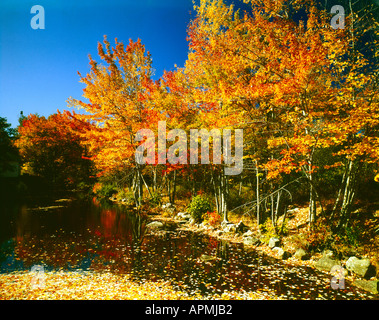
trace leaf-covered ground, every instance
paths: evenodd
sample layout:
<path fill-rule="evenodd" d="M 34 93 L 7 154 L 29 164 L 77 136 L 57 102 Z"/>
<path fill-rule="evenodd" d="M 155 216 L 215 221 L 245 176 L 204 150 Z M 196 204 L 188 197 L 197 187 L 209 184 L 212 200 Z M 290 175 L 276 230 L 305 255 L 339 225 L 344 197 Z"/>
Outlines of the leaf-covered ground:
<path fill-rule="evenodd" d="M 127 275 L 118 275 L 108 272 L 77 272 L 51 271 L 43 273 L 43 276 L 37 279 L 35 272 L 15 272 L 0 275 L 0 299 L 3 300 L 74 300 L 146 300 L 178 300 L 205 299 L 199 293 L 192 295 L 176 290 L 166 281 L 145 281 L 141 284 L 134 281 Z M 259 299 L 270 300 L 279 298 L 266 292 L 249 292 L 240 291 L 236 292 L 225 292 L 221 295 L 215 294 L 211 296 L 207 296 L 206 299 L 249 299 L 254 300 Z"/>

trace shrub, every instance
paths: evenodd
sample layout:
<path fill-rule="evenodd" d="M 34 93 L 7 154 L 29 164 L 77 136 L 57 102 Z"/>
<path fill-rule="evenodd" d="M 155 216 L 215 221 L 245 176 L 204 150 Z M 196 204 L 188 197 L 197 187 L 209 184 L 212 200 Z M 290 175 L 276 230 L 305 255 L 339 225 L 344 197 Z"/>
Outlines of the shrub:
<path fill-rule="evenodd" d="M 98 182 L 96 182 L 93 187 L 92 190 L 93 193 L 97 195 L 101 189 L 102 187 L 102 185 Z"/>
<path fill-rule="evenodd" d="M 93 191 L 96 195 L 100 197 L 104 197 L 108 198 L 117 193 L 117 188 L 112 184 L 106 184 L 96 183 L 93 188 Z"/>
<path fill-rule="evenodd" d="M 346 243 L 355 247 L 357 247 L 359 243 L 360 237 L 360 236 L 363 232 L 363 231 L 359 226 L 353 225 L 349 225 L 345 228 L 344 233 L 344 239 Z"/>
<path fill-rule="evenodd" d="M 272 221 L 269 217 L 262 225 L 261 223 L 260 229 L 262 233 L 262 240 L 264 243 L 268 243 L 271 237 L 277 237 L 277 234 L 275 228 L 272 223 Z"/>
<path fill-rule="evenodd" d="M 129 205 L 133 205 L 135 202 L 134 195 L 132 191 L 129 191 L 125 189 L 121 189 L 117 194 L 117 197 L 118 201 L 122 201 L 125 204 Z"/>
<path fill-rule="evenodd" d="M 207 211 L 203 216 L 204 220 L 207 221 L 208 224 L 214 227 L 215 226 L 219 225 L 221 222 L 222 218 L 218 212 L 216 211 Z"/>
<path fill-rule="evenodd" d="M 162 202 L 162 197 L 160 193 L 158 192 L 152 192 L 151 196 L 149 200 L 149 202 L 153 207 L 157 207 L 161 206 Z"/>
<path fill-rule="evenodd" d="M 211 207 L 209 200 L 204 196 L 203 195 L 199 195 L 195 197 L 194 197 L 191 202 L 188 208 L 188 211 L 197 224 L 202 222 L 204 217 L 203 217 L 207 212 L 212 210 Z"/>
<path fill-rule="evenodd" d="M 331 232 L 328 225 L 327 225 L 325 220 L 324 219 L 320 219 L 315 222 L 315 223 L 312 228 L 312 230 L 307 230 L 306 232 L 306 236 L 307 250 L 313 252 L 321 251 L 326 248 L 324 247 L 327 245 L 327 241 L 330 236 Z"/>

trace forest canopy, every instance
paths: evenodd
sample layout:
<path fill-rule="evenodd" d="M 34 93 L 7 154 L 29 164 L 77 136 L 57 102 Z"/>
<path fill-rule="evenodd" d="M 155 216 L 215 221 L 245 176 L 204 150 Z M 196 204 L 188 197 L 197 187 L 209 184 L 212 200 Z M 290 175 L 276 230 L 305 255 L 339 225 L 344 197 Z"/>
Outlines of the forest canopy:
<path fill-rule="evenodd" d="M 235 6 L 220 0 L 201 0 L 195 7 L 195 15 L 188 27 L 188 57 L 184 66 L 165 72 L 158 81 L 153 78 L 152 57 L 140 39 L 123 42 L 116 38 L 113 45 L 105 36 L 103 42 L 98 44 L 98 60 L 90 56 L 90 69 L 86 75 L 79 74 L 80 80 L 85 86 L 82 100 L 70 98 L 68 104 L 85 112 L 59 112 L 47 118 L 30 115 L 19 128 L 17 145 L 25 164 L 30 166 L 35 174 L 50 177 L 57 183 L 69 185 L 94 175 L 98 177 L 93 191 L 109 196 L 118 191 L 131 198 L 137 207 L 148 201 L 158 203 L 165 192 L 173 204 L 178 197 L 196 197 L 199 192 L 208 194 L 216 211 L 226 222 L 232 210 L 256 219 L 258 225 L 268 217 L 275 227 L 289 204 L 296 202 L 308 204 L 310 228 L 322 217 L 327 220 L 334 232 L 339 232 L 351 223 L 352 213 L 359 202 L 377 196 L 379 145 L 378 66 L 378 35 L 377 6 L 343 0 L 345 11 L 343 28 L 333 28 L 329 1 L 295 0 L 290 1 L 246 0 Z M 243 170 L 239 176 L 226 176 L 224 170 L 225 163 L 214 163 L 211 156 L 207 164 L 166 163 L 144 164 L 136 162 L 135 153 L 142 140 L 135 140 L 138 130 L 149 130 L 159 139 L 158 124 L 161 120 L 166 122 L 168 131 L 180 128 L 189 138 L 191 129 L 243 130 Z M 211 151 L 217 141 L 210 138 Z M 173 137 L 167 148 L 178 141 Z"/>

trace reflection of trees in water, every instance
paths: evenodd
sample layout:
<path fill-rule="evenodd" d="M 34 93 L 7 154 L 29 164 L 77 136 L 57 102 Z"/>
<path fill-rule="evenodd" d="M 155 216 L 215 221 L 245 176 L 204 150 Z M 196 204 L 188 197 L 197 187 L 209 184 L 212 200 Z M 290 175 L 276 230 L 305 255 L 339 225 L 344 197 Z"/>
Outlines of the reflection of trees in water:
<path fill-rule="evenodd" d="M 125 238 L 127 243 L 133 246 L 139 246 L 143 241 L 147 216 L 135 210 L 131 210 L 124 207 L 115 205 L 105 201 L 93 203 L 100 208 L 100 222 L 103 233 L 106 236 Z"/>
<path fill-rule="evenodd" d="M 132 270 L 139 272 L 143 268 L 142 253 L 142 245 L 144 238 L 146 230 L 146 224 L 147 216 L 138 211 L 131 211 L 127 213 L 128 228 L 129 242 L 132 250 L 131 255 L 132 259 L 131 264 L 132 262 Z"/>
<path fill-rule="evenodd" d="M 224 240 L 220 240 L 217 245 L 217 257 L 221 258 L 222 259 L 227 261 L 229 258 L 229 244 L 228 242 Z"/>
<path fill-rule="evenodd" d="M 142 270 L 143 264 L 142 246 L 144 239 L 146 227 L 147 216 L 139 211 L 131 209 L 121 205 L 116 205 L 107 201 L 93 201 L 93 203 L 100 211 L 100 224 L 102 232 L 105 238 L 119 238 L 123 242 L 126 248 L 124 255 L 129 265 L 127 269 L 131 268 L 135 272 Z M 107 240 L 108 243 L 110 239 Z"/>
<path fill-rule="evenodd" d="M 143 241 L 146 229 L 146 222 L 147 216 L 139 212 L 135 212 L 131 214 L 130 215 L 130 219 L 132 224 L 132 228 L 133 244 L 135 244 L 139 246 L 140 247 Z"/>

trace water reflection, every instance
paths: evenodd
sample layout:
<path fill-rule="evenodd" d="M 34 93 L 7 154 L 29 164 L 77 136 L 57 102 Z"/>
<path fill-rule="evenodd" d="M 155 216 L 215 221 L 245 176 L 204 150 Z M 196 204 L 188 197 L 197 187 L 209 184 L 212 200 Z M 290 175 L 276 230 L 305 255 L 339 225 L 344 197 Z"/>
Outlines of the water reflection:
<path fill-rule="evenodd" d="M 217 256 L 223 259 L 224 260 L 228 260 L 229 254 L 229 243 L 227 241 L 223 240 L 222 240 L 218 242 L 217 247 Z"/>
<path fill-rule="evenodd" d="M 2 237 L 0 252 L 1 272 L 30 269 L 33 265 L 43 265 L 45 269 L 88 270 L 105 270 L 117 273 L 128 273 L 138 281 L 161 279 L 171 280 L 178 289 L 193 293 L 198 292 L 204 295 L 208 293 L 221 293 L 225 290 L 262 290 L 273 291 L 288 298 L 302 299 L 323 297 L 329 299 L 363 298 L 368 296 L 353 287 L 347 287 L 346 291 L 331 290 L 329 277 L 309 269 L 283 265 L 272 259 L 264 257 L 253 251 L 248 253 L 241 244 L 235 244 L 194 233 L 175 230 L 174 226 L 169 226 L 158 235 L 145 227 L 148 217 L 133 211 L 128 211 L 123 207 L 101 202 L 95 199 L 90 201 L 73 201 L 68 207 L 49 210 L 29 210 L 36 207 L 26 206 L 19 206 L 14 215 L 10 214 L 1 217 L 1 231 L 7 233 L 7 238 Z"/>

